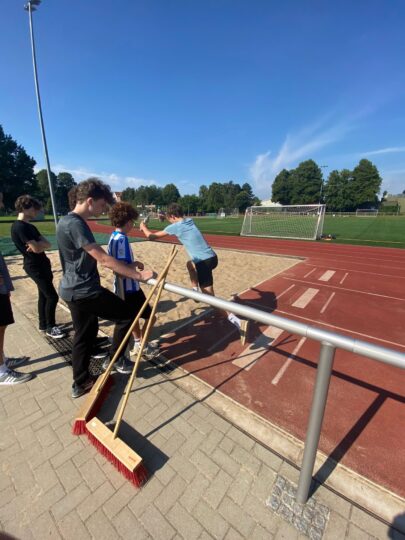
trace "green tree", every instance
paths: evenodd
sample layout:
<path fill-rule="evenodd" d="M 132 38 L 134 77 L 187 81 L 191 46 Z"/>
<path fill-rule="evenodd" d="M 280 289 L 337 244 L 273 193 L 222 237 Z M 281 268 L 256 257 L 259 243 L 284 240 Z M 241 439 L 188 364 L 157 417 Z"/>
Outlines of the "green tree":
<path fill-rule="evenodd" d="M 73 186 L 77 185 L 72 175 L 68 172 L 60 172 L 57 176 L 56 180 L 55 189 L 55 201 L 58 214 L 64 215 L 68 213 L 69 211 L 68 193 Z"/>
<path fill-rule="evenodd" d="M 344 168 L 342 171 L 334 170 L 330 173 L 325 187 L 324 194 L 328 211 L 336 211 L 340 212 L 345 211 L 352 211 L 354 208 L 352 186 L 352 171 Z"/>
<path fill-rule="evenodd" d="M 35 194 L 36 184 L 34 172 L 35 160 L 26 153 L 25 149 L 14 140 L 10 135 L 6 135 L 0 124 L 0 190 L 4 195 L 4 205 L 7 210 L 14 209 L 14 203 L 16 198 L 23 193 Z"/>
<path fill-rule="evenodd" d="M 216 182 L 214 182 L 209 185 L 206 202 L 206 208 L 208 212 L 217 212 L 220 208 L 225 206 L 224 199 L 224 191 L 223 184 Z"/>
<path fill-rule="evenodd" d="M 366 159 L 362 159 L 353 171 L 352 190 L 354 203 L 356 208 L 369 208 L 378 206 L 378 196 L 381 186 L 382 179 L 379 174 L 377 167 L 370 161 Z"/>
<path fill-rule="evenodd" d="M 274 202 L 279 202 L 280 204 L 287 205 L 291 204 L 291 176 L 289 170 L 283 169 L 276 177 L 272 185 L 272 195 L 271 200 Z"/>
<path fill-rule="evenodd" d="M 195 214 L 200 211 L 201 211 L 201 202 L 200 198 L 196 195 L 186 195 L 182 197 L 178 201 L 181 206 L 182 206 L 184 213 L 188 215 L 191 214 Z"/>
<path fill-rule="evenodd" d="M 320 198 L 321 188 L 323 181 L 322 172 L 319 166 L 316 164 L 314 160 L 310 159 L 300 163 L 297 168 L 291 171 L 291 204 L 301 205 L 308 204 L 314 204 L 318 203 Z"/>
<path fill-rule="evenodd" d="M 177 187 L 172 183 L 168 183 L 162 190 L 162 204 L 167 205 L 168 205 L 172 203 L 176 203 L 180 198 L 180 194 Z"/>
<path fill-rule="evenodd" d="M 252 198 L 249 193 L 243 190 L 239 192 L 240 193 L 236 196 L 234 208 L 238 208 L 238 209 L 240 213 L 242 213 L 250 206 L 252 206 Z"/>
<path fill-rule="evenodd" d="M 207 211 L 208 188 L 208 187 L 204 185 L 201 185 L 199 189 L 200 209 L 200 211 L 204 212 Z"/>

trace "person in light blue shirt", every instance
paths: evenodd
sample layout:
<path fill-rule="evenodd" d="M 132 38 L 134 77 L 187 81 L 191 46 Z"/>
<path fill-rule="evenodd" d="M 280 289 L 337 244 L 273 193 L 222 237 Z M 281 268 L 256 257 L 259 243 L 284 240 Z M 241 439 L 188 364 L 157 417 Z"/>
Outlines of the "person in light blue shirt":
<path fill-rule="evenodd" d="M 215 296 L 213 282 L 213 270 L 218 266 L 218 259 L 216 254 L 206 241 L 192 219 L 184 216 L 183 210 L 179 204 L 174 203 L 168 206 L 166 217 L 170 224 L 163 231 L 151 232 L 144 220 L 140 225 L 141 230 L 149 240 L 159 239 L 169 235 L 175 235 L 185 248 L 190 258 L 187 262 L 187 267 L 192 285 L 194 291 L 198 291 L 199 287 L 203 293 Z M 246 338 L 248 321 L 239 319 L 235 314 L 227 312 L 223 310 L 217 310 L 222 314 L 227 317 L 229 321 L 237 327 L 241 333 L 241 338 L 243 344 Z"/>

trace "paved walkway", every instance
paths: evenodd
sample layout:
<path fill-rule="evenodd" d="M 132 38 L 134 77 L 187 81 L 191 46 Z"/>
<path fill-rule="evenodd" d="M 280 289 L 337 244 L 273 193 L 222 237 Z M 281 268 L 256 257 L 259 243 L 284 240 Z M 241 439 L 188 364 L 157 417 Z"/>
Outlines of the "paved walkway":
<path fill-rule="evenodd" d="M 143 364 L 136 389 L 129 401 L 123 435 L 143 457 L 151 476 L 147 485 L 138 491 L 120 475 L 89 443 L 86 437 L 76 437 L 71 434 L 71 424 L 80 401 L 70 399 L 71 369 L 38 332 L 20 309 L 14 304 L 16 323 L 8 328 L 6 335 L 6 354 L 11 355 L 30 355 L 31 359 L 21 370 L 35 372 L 36 376 L 29 384 L 0 388 L 0 538 L 37 539 L 137 538 L 172 539 L 270 539 L 321 538 L 323 525 L 325 539 L 405 538 L 391 528 L 323 487 L 317 489 L 314 501 L 298 516 L 285 514 L 295 527 L 278 515 L 277 493 L 287 502 L 288 496 L 279 489 L 297 482 L 299 472 L 278 456 L 248 437 L 180 387 L 151 364 Z M 112 418 L 124 380 L 119 378 L 102 414 L 105 421 Z M 319 509 L 318 522 L 309 527 L 305 525 L 314 513 L 314 507 Z M 306 530 L 306 536 L 296 529 Z"/>

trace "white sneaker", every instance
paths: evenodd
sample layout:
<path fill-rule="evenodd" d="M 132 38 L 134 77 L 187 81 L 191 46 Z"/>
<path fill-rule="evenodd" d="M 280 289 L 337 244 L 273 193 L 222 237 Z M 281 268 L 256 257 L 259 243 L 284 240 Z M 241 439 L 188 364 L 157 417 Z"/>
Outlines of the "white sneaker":
<path fill-rule="evenodd" d="M 159 354 L 159 345 L 154 343 L 149 342 L 144 348 L 142 355 L 142 357 L 146 359 L 150 359 L 153 358 Z M 130 356 L 136 356 L 139 352 L 141 344 L 137 342 L 133 345 L 135 346 L 130 350 Z"/>
<path fill-rule="evenodd" d="M 8 368 L 0 375 L 0 385 L 13 385 L 17 384 L 24 383 L 32 379 L 33 377 L 32 373 L 25 373 L 17 372 Z"/>
<path fill-rule="evenodd" d="M 47 329 L 46 331 L 46 335 L 54 339 L 61 339 L 66 337 L 66 333 L 65 333 L 57 326 L 55 326 L 50 329 Z"/>

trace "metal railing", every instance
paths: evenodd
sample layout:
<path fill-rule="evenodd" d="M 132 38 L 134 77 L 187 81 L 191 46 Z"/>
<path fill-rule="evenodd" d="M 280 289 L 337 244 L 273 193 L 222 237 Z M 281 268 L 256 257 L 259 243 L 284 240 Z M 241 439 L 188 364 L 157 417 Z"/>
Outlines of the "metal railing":
<path fill-rule="evenodd" d="M 361 340 L 354 339 L 337 333 L 325 330 L 276 315 L 267 313 L 258 309 L 194 291 L 190 289 L 166 282 L 164 289 L 170 292 L 193 299 L 223 310 L 230 311 L 240 316 L 260 323 L 279 328 L 286 331 L 318 341 L 321 345 L 316 379 L 310 412 L 296 499 L 298 503 L 304 504 L 308 498 L 326 404 L 336 348 L 343 349 L 405 370 L 405 354 Z M 151 285 L 156 284 L 156 279 L 150 279 L 146 284 Z"/>

